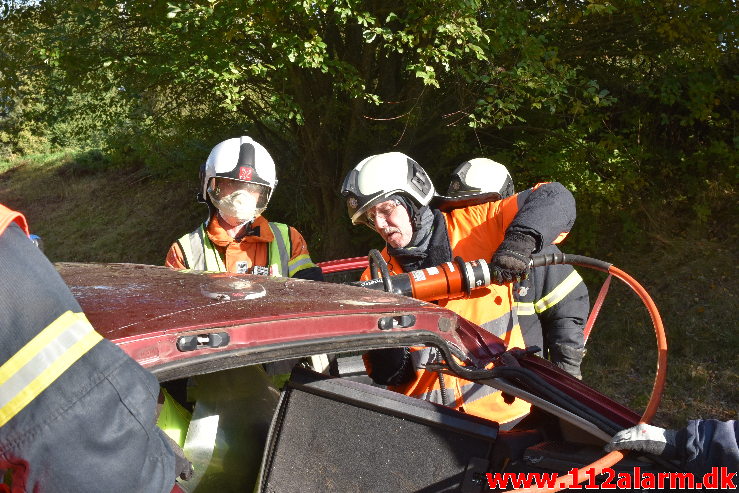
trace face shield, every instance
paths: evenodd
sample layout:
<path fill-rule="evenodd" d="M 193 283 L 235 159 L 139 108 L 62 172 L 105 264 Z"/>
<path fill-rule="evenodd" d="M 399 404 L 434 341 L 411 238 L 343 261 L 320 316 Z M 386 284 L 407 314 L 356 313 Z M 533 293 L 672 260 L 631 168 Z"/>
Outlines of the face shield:
<path fill-rule="evenodd" d="M 270 193 L 269 187 L 254 183 L 218 177 L 210 179 L 207 190 L 208 195 L 214 206 L 227 218 L 233 218 L 242 223 L 250 222 L 263 213 L 266 208 Z"/>

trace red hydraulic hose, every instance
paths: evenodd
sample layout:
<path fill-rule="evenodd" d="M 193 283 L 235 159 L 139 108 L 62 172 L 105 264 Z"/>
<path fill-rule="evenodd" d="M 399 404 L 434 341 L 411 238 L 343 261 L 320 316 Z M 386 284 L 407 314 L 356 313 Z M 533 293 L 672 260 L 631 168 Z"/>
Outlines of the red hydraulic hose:
<path fill-rule="evenodd" d="M 532 257 L 532 267 L 559 264 L 567 264 L 578 265 L 602 271 L 620 279 L 624 282 L 639 296 L 649 312 L 655 331 L 658 349 L 658 356 L 656 376 L 649 402 L 640 422 L 649 423 L 655 415 L 660 402 L 666 379 L 667 361 L 667 343 L 664 329 L 658 309 L 648 293 L 638 282 L 629 275 L 610 264 L 603 261 L 582 256 L 557 253 L 558 254 L 536 255 Z M 625 456 L 625 452 L 619 451 L 613 451 L 583 468 L 583 470 L 593 470 L 596 476 L 605 469 L 613 466 Z M 581 478 L 568 475 L 558 478 L 558 487 L 552 488 L 527 488 L 512 490 L 522 492 L 556 492 L 568 487 L 572 487 L 592 476 L 588 474 Z M 607 288 L 601 290 L 600 303 L 605 295 Z M 593 308 L 599 311 L 600 304 Z M 593 322 L 596 317 L 591 317 Z"/>
<path fill-rule="evenodd" d="M 593 326 L 600 312 L 603 303 L 610 286 L 612 275 L 609 274 L 602 286 L 589 316 L 583 331 L 584 339 L 583 344 L 586 344 Z"/>
<path fill-rule="evenodd" d="M 618 268 L 608 264 L 607 272 L 620 279 L 624 282 L 639 296 L 649 312 L 655 331 L 657 341 L 658 353 L 657 369 L 654 384 L 648 405 L 641 418 L 639 423 L 649 423 L 655 415 L 660 402 L 666 379 L 667 363 L 667 342 L 664 327 L 658 309 L 647 291 L 632 277 Z M 558 479 L 558 487 L 550 488 L 526 488 L 509 490 L 519 492 L 556 492 L 562 489 L 575 486 L 590 477 L 595 477 L 589 474 L 580 476 L 577 482 L 571 473 Z M 611 467 L 625 457 L 625 452 L 616 450 L 609 453 L 592 463 L 586 466 L 581 470 L 593 470 L 595 475 L 601 474 L 604 469 Z M 563 255 L 565 260 L 561 262 L 547 262 L 551 263 L 569 263 L 586 266 L 600 270 L 604 270 L 602 261 L 596 261 L 599 265 L 594 265 L 587 257 Z"/>
<path fill-rule="evenodd" d="M 334 260 L 317 263 L 317 266 L 321 268 L 324 274 L 336 272 L 340 272 L 357 269 L 366 269 L 369 264 L 367 257 L 356 257 L 345 259 Z"/>

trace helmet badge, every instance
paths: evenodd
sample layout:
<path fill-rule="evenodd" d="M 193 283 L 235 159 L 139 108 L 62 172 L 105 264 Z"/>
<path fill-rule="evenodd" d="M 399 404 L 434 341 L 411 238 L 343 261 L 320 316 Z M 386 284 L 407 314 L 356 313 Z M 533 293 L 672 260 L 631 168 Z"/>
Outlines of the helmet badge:
<path fill-rule="evenodd" d="M 246 166 L 241 166 L 239 169 L 239 180 L 244 181 L 250 181 L 252 180 L 253 168 Z"/>
<path fill-rule="evenodd" d="M 353 209 L 356 209 L 358 205 L 358 202 L 356 198 L 354 197 L 350 197 L 349 199 L 348 197 L 347 204 L 348 206 Z"/>

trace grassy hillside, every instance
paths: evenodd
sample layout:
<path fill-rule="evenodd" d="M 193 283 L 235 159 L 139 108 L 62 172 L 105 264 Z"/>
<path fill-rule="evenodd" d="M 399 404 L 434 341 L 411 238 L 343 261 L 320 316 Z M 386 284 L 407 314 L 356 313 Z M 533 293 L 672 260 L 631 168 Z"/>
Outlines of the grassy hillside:
<path fill-rule="evenodd" d="M 658 305 L 668 331 L 669 359 L 668 384 L 656 422 L 664 426 L 679 426 L 692 417 L 736 418 L 739 407 L 739 371 L 736 353 L 739 348 L 735 310 L 739 304 L 737 275 L 736 212 L 726 215 L 728 227 L 719 236 L 699 229 L 682 230 L 671 211 L 663 211 L 638 243 L 624 244 L 614 237 L 604 238 L 598 251 L 582 252 L 611 262 L 630 273 L 646 287 Z M 171 241 L 194 228 L 204 216 L 205 208 L 194 200 L 198 180 L 194 173 L 183 176 L 154 176 L 141 169 L 106 169 L 100 156 L 93 152 L 80 154 L 64 153 L 0 162 L 0 202 L 25 213 L 33 231 L 44 238 L 46 255 L 53 261 L 127 262 L 161 264 Z M 590 338 L 583 370 L 586 383 L 641 412 L 651 391 L 656 362 L 655 340 L 648 316 L 636 296 L 616 280 Z M 604 277 L 598 273 L 583 272 L 594 300 Z"/>
<path fill-rule="evenodd" d="M 46 255 L 53 261 L 129 262 L 137 263 L 162 264 L 169 245 L 181 235 L 192 230 L 204 218 L 207 211 L 205 206 L 196 202 L 197 176 L 153 176 L 144 169 L 105 169 L 100 156 L 94 153 L 60 153 L 49 155 L 42 155 L 0 164 L 0 201 L 24 212 L 34 232 L 43 238 Z"/>

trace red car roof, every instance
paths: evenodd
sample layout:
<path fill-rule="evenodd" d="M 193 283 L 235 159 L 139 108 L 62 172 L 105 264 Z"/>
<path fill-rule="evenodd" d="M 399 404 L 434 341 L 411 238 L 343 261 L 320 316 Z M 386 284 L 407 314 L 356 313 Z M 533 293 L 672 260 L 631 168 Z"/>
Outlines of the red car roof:
<path fill-rule="evenodd" d="M 133 264 L 57 263 L 56 267 L 97 331 L 117 344 L 143 365 L 151 366 L 193 356 L 177 350 L 176 344 L 179 336 L 226 330 L 230 336 L 229 350 L 246 346 L 251 347 L 354 335 L 388 333 L 378 328 L 378 319 L 385 317 L 411 313 L 416 319 L 412 326 L 394 328 L 392 332 L 422 329 L 444 335 L 451 334 L 458 323 L 470 324 L 452 312 L 434 305 L 406 297 L 351 286 L 284 278 L 230 274 L 209 274 L 174 271 L 164 267 Z M 207 348 L 206 352 L 219 350 Z"/>

